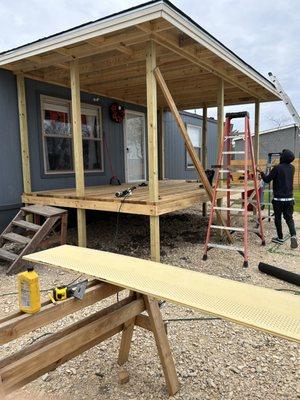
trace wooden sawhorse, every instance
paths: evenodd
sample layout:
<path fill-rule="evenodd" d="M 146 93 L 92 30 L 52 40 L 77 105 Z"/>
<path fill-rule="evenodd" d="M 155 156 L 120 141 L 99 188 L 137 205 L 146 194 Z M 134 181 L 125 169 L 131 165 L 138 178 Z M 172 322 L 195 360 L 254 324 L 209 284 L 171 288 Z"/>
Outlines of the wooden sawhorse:
<path fill-rule="evenodd" d="M 158 303 L 147 296 L 136 293 L 130 292 L 128 297 L 113 304 L 51 335 L 0 361 L 0 399 L 4 398 L 8 394 L 23 386 L 49 371 L 53 370 L 62 364 L 107 339 L 122 331 L 122 335 L 117 364 L 122 365 L 128 360 L 133 332 L 136 326 L 152 331 L 154 335 L 169 394 L 174 395 L 180 388 L 167 336 Z M 24 314 L 19 312 L 8 316 L 0 320 L 0 344 L 6 343 L 49 323 L 56 321 L 70 314 L 124 290 L 117 286 L 95 280 L 89 282 L 84 298 L 80 300 L 72 298 L 53 305 L 49 300 L 43 303 L 40 312 L 32 315 Z M 140 313 L 147 310 L 148 316 Z"/>

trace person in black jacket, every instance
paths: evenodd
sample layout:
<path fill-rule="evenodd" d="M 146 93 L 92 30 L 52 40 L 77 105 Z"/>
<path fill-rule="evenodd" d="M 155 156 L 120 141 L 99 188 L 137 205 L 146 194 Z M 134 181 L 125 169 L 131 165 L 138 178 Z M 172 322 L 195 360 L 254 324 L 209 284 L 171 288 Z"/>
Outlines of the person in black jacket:
<path fill-rule="evenodd" d="M 295 170 L 294 166 L 290 164 L 295 160 L 294 153 L 288 149 L 284 149 L 281 154 L 280 163 L 272 169 L 267 176 L 263 171 L 258 170 L 264 182 L 269 183 L 273 180 L 273 198 L 272 202 L 273 206 L 275 220 L 275 224 L 277 232 L 277 237 L 273 238 L 272 241 L 279 244 L 283 244 L 282 218 L 282 214 L 288 226 L 291 238 L 291 248 L 297 248 L 298 246 L 294 221 L 293 218 L 294 207 L 293 186 L 293 181 Z"/>

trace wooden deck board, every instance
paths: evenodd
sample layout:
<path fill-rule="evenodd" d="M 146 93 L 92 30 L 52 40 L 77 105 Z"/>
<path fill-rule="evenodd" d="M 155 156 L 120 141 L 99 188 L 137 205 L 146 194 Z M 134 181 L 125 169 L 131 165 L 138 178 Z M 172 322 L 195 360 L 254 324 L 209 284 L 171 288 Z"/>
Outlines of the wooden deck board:
<path fill-rule="evenodd" d="M 87 187 L 83 198 L 76 196 L 76 189 L 71 188 L 41 191 L 23 194 L 22 198 L 23 202 L 56 206 L 118 212 L 146 215 L 161 215 L 170 212 L 190 207 L 197 204 L 209 201 L 205 190 L 200 188 L 198 182 L 188 182 L 181 180 L 165 180 L 159 182 L 159 200 L 156 202 L 149 202 L 149 187 L 139 186 L 133 192 L 132 196 L 125 199 L 115 197 L 115 193 L 135 185 L 126 183 L 114 186 L 110 185 Z M 220 193 L 220 197 L 224 197 L 225 193 Z"/>

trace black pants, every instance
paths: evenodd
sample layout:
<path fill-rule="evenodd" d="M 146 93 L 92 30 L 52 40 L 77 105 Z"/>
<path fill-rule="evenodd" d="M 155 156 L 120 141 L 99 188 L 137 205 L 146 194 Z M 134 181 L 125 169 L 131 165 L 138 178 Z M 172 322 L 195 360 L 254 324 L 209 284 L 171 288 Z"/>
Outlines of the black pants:
<path fill-rule="evenodd" d="M 294 206 L 294 201 L 278 201 L 274 200 L 272 201 L 275 219 L 275 224 L 277 232 L 277 235 L 279 239 L 283 239 L 282 224 L 282 214 L 288 226 L 289 230 L 291 236 L 295 236 L 296 234 L 295 226 L 293 218 Z"/>

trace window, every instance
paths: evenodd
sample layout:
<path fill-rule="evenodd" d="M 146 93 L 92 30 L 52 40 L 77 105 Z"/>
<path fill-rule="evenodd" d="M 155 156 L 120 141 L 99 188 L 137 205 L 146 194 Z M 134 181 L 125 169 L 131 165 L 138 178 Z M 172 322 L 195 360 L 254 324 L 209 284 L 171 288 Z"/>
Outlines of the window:
<path fill-rule="evenodd" d="M 74 171 L 73 143 L 71 117 L 71 105 L 70 101 L 47 97 L 42 97 L 42 129 L 44 152 L 44 157 L 45 173 L 69 173 Z M 83 150 L 84 166 L 85 171 L 103 171 L 103 155 L 102 140 L 101 117 L 101 108 L 95 106 L 82 104 L 81 109 L 82 113 L 81 117 L 82 123 Z"/>
<path fill-rule="evenodd" d="M 195 150 L 198 155 L 200 160 L 201 160 L 201 147 L 200 143 L 202 131 L 202 127 L 201 126 L 191 125 L 187 124 L 187 131 Z M 186 150 L 186 166 L 189 170 L 190 169 L 194 168 L 194 165 L 190 156 Z"/>

